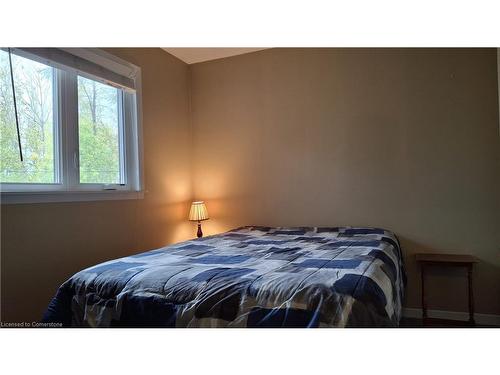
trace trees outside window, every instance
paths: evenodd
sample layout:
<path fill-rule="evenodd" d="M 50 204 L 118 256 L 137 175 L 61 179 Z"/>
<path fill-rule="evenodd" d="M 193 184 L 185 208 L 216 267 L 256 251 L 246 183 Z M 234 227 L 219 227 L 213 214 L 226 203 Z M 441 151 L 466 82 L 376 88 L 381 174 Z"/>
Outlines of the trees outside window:
<path fill-rule="evenodd" d="M 20 162 L 19 149 L 16 127 L 8 53 L 0 50 L 0 181 L 12 183 L 55 183 L 54 148 L 54 118 L 53 113 L 54 69 L 45 65 L 14 55 L 12 57 L 21 141 L 24 161 Z"/>
<path fill-rule="evenodd" d="M 0 49 L 0 183 L 4 186 L 21 186 L 18 190 L 22 192 L 22 186 L 47 184 L 61 185 L 66 190 L 98 190 L 100 186 L 115 185 L 119 188 L 133 189 L 131 182 L 138 174 L 130 172 L 133 167 L 137 168 L 137 164 L 132 157 L 137 157 L 137 148 L 134 148 L 133 114 L 134 116 L 135 95 L 91 78 L 82 76 L 72 71 L 64 71 L 12 53 L 12 60 L 21 144 L 24 160 L 20 161 L 8 52 Z M 126 147 L 133 147 L 127 153 Z"/>
<path fill-rule="evenodd" d="M 79 140 L 80 172 L 80 183 L 96 183 L 117 184 L 121 183 L 120 168 L 120 116 L 121 96 L 118 89 L 100 83 L 83 77 L 78 77 Z"/>

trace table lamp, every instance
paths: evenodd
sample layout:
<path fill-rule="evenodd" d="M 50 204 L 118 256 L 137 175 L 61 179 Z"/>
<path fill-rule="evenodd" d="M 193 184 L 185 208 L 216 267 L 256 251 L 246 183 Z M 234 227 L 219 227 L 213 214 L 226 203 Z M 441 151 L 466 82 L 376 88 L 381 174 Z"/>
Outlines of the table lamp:
<path fill-rule="evenodd" d="M 209 219 L 208 212 L 205 204 L 204 201 L 195 201 L 194 203 L 193 201 L 190 209 L 189 218 L 190 221 L 197 221 L 198 223 L 197 237 L 199 238 L 203 236 L 202 230 L 201 227 L 201 221 Z"/>

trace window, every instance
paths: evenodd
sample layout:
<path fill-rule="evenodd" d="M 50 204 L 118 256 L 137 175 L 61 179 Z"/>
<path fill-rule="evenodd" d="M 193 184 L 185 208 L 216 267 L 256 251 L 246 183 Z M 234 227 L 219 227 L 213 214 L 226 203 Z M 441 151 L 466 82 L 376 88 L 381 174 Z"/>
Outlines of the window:
<path fill-rule="evenodd" d="M 1 154 L 0 169 L 0 181 L 4 183 L 57 183 L 56 168 L 57 170 L 54 148 L 56 144 L 54 140 L 56 134 L 54 126 L 56 122 L 54 118 L 54 99 L 55 88 L 54 81 L 55 73 L 53 68 L 30 60 L 13 55 L 12 62 L 15 81 L 21 141 L 25 161 L 21 162 L 16 128 L 8 53 L 0 50 L 0 150 Z"/>
<path fill-rule="evenodd" d="M 124 184 L 125 180 L 121 166 L 124 160 L 122 155 L 123 147 L 120 141 L 122 137 L 123 121 L 121 117 L 122 97 L 122 92 L 117 89 L 83 77 L 78 77 L 78 102 L 79 116 L 78 121 L 79 147 L 80 183 L 91 183 Z"/>
<path fill-rule="evenodd" d="M 3 202 L 69 201 L 74 200 L 117 199 L 140 197 L 137 193 L 141 191 L 139 105 L 140 69 L 99 50 L 83 49 L 67 51 L 58 49 L 28 49 L 12 49 L 12 68 L 19 125 L 20 142 L 18 142 L 8 50 L 0 49 L 0 179 Z M 19 158 L 22 150 L 23 161 Z"/>

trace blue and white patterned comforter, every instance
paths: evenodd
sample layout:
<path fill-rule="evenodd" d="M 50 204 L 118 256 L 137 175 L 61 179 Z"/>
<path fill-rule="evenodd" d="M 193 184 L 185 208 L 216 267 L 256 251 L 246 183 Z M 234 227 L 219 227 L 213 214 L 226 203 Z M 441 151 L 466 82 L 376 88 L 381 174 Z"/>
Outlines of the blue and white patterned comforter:
<path fill-rule="evenodd" d="M 44 315 L 43 322 L 59 322 L 66 326 L 117 327 L 350 327 L 397 326 L 401 315 L 405 278 L 401 249 L 394 234 L 384 229 L 347 227 L 335 228 L 290 228 L 244 227 L 221 234 L 189 241 L 103 263 L 77 273 L 61 286 Z"/>

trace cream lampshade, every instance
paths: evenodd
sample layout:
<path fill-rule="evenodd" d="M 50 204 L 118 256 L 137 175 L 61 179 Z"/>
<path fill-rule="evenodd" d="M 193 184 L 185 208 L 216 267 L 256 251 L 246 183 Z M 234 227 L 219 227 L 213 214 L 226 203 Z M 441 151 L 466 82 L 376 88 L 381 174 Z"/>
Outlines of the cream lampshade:
<path fill-rule="evenodd" d="M 203 234 L 201 228 L 201 221 L 209 219 L 208 212 L 205 204 L 204 201 L 195 201 L 194 203 L 193 201 L 190 209 L 189 218 L 190 221 L 196 221 L 198 222 L 198 226 L 197 237 L 199 238 L 203 236 Z"/>

